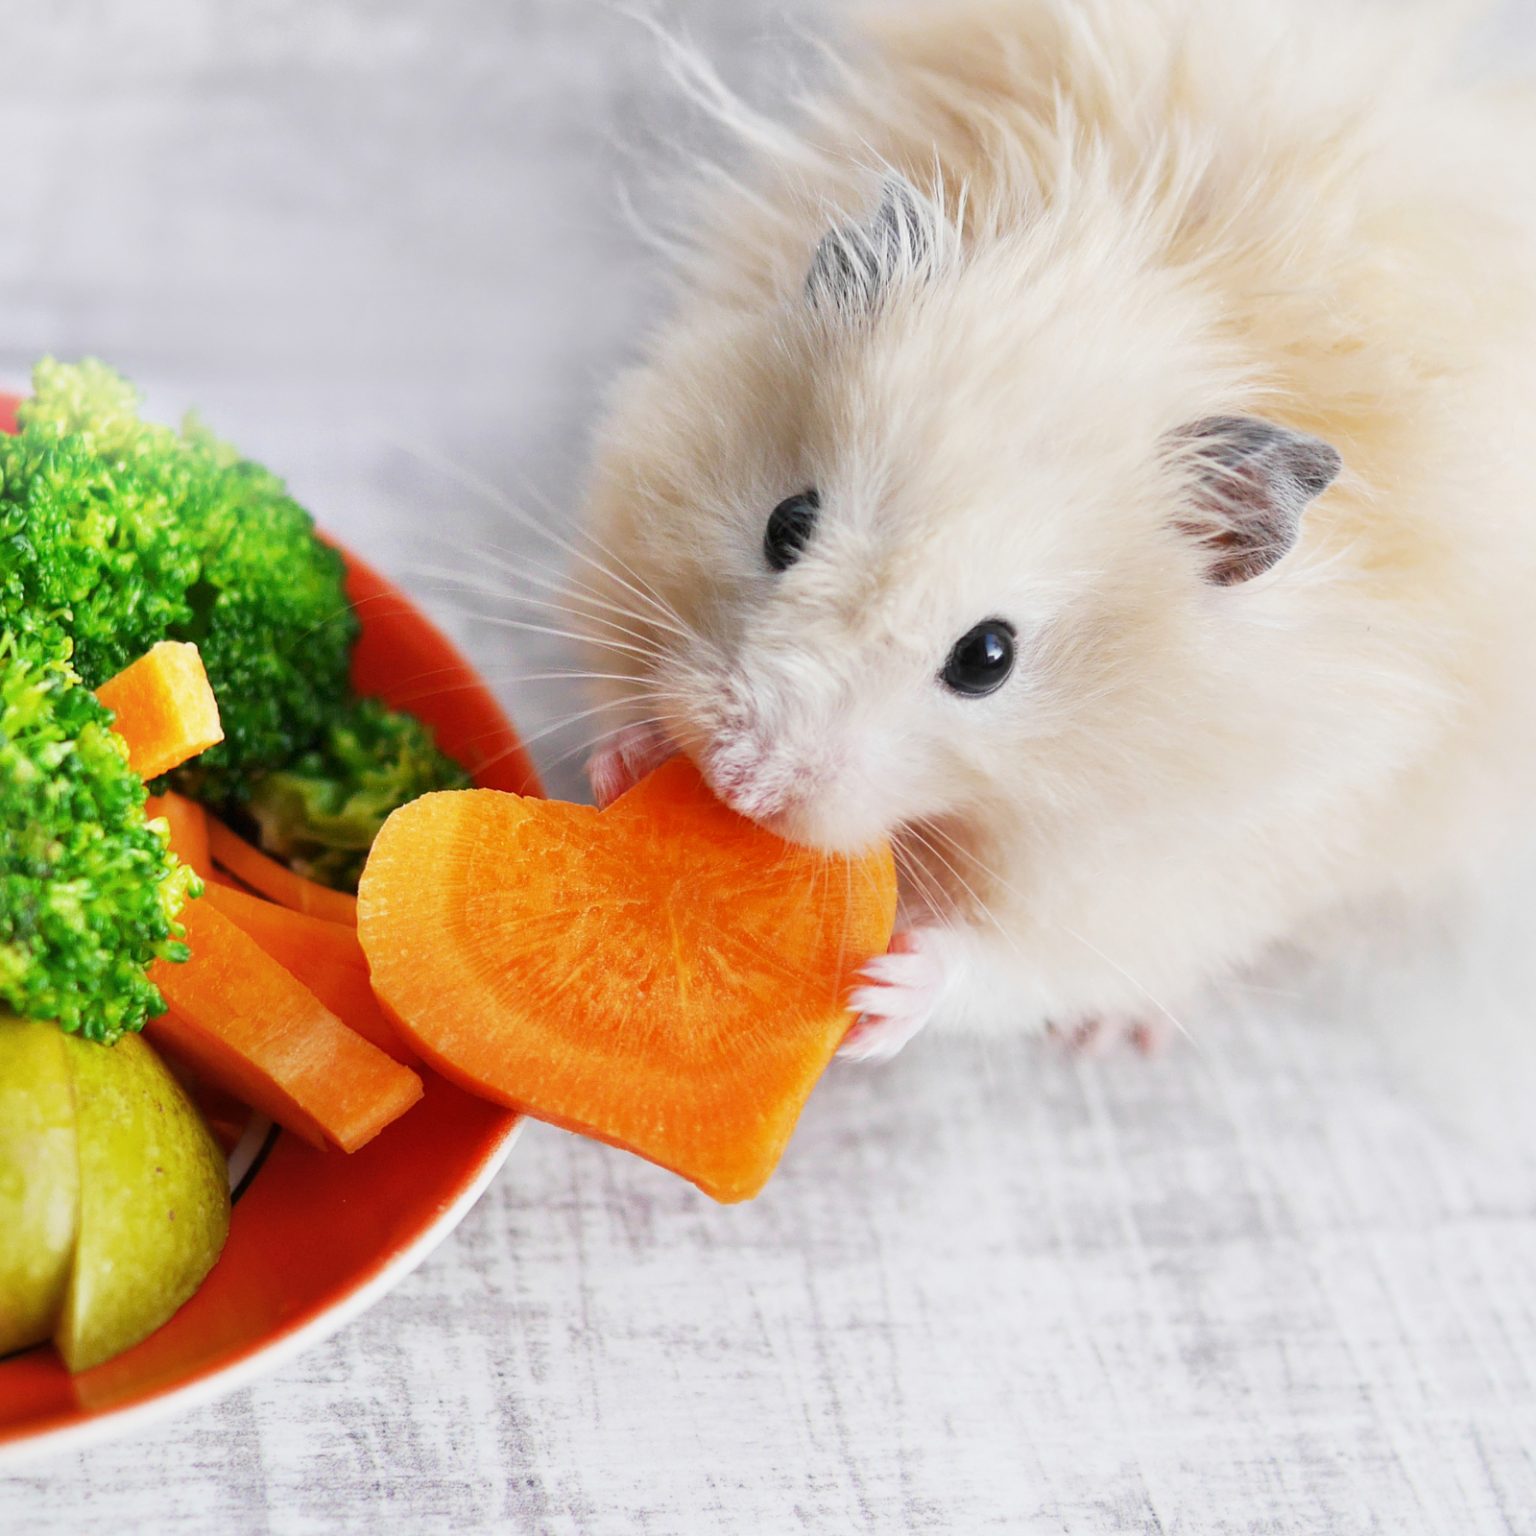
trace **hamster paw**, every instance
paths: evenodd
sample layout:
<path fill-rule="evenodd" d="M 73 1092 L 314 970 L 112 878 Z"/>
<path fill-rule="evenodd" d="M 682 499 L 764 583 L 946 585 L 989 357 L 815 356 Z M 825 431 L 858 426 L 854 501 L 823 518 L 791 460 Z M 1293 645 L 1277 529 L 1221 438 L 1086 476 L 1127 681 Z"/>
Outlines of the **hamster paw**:
<path fill-rule="evenodd" d="M 605 746 L 591 755 L 586 764 L 586 774 L 595 802 L 599 808 L 605 808 L 673 753 L 671 744 L 651 726 L 627 726 L 614 733 Z"/>
<path fill-rule="evenodd" d="M 946 974 L 929 931 L 918 929 L 897 932 L 886 955 L 875 957 L 860 973 L 866 984 L 853 990 L 848 1003 L 859 1015 L 845 1037 L 838 1054 L 845 1058 L 862 1061 L 885 1060 L 894 1056 L 921 1030 L 935 1011 Z"/>
<path fill-rule="evenodd" d="M 1171 1040 L 1175 1028 L 1165 1016 L 1158 1015 L 1151 1019 L 1092 1016 L 1064 1026 L 1053 1021 L 1047 1025 L 1049 1033 L 1061 1040 L 1072 1054 L 1087 1057 L 1099 1057 L 1107 1054 L 1119 1044 L 1128 1042 L 1145 1057 L 1160 1054 Z"/>

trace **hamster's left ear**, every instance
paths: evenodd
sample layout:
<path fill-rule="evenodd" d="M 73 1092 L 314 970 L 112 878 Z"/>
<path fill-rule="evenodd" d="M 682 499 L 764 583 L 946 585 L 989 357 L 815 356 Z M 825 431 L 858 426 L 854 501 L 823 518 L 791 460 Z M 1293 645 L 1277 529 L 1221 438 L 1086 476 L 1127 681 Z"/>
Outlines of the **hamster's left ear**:
<path fill-rule="evenodd" d="M 870 312 L 889 285 L 928 267 L 934 254 L 935 237 L 932 214 L 914 185 L 894 172 L 885 178 L 879 204 L 867 219 L 833 228 L 818 244 L 804 288 L 811 305 L 855 314 Z"/>
<path fill-rule="evenodd" d="M 1342 466 L 1341 455 L 1327 442 L 1259 418 L 1236 416 L 1216 416 L 1195 421 L 1173 434 L 1173 446 L 1193 474 L 1194 515 L 1179 520 L 1181 529 L 1195 537 L 1209 554 L 1207 580 L 1218 585 L 1235 585 L 1269 570 L 1296 544 L 1305 509 L 1334 482 Z"/>

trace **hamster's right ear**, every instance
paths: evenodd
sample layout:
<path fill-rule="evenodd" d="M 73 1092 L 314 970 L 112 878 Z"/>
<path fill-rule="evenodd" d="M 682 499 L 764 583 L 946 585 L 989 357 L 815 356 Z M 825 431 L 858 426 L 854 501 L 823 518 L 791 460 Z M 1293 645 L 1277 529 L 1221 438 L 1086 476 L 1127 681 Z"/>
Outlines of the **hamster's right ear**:
<path fill-rule="evenodd" d="M 1208 551 L 1207 580 L 1217 585 L 1235 585 L 1267 571 L 1295 545 L 1306 508 L 1333 483 L 1343 465 L 1338 451 L 1322 440 L 1257 417 L 1216 416 L 1194 421 L 1172 435 L 1172 446 L 1192 480 L 1192 506 L 1177 524 Z"/>
<path fill-rule="evenodd" d="M 934 258 L 937 235 L 933 211 L 911 182 L 894 173 L 886 177 L 879 206 L 866 221 L 836 226 L 819 242 L 804 287 L 808 299 L 814 307 L 854 314 L 870 312 L 891 284 L 928 268 Z"/>

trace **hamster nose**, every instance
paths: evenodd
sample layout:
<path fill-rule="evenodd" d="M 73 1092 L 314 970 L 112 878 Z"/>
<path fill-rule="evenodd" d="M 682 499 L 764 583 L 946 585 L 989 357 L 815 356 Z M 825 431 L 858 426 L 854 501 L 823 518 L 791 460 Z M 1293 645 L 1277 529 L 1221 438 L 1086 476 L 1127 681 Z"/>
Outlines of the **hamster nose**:
<path fill-rule="evenodd" d="M 732 809 L 761 823 L 780 815 L 805 797 L 811 788 L 811 776 L 804 767 L 792 766 L 770 754 L 759 742 L 737 740 L 719 744 L 708 755 L 703 766 L 706 779 L 717 796 Z"/>

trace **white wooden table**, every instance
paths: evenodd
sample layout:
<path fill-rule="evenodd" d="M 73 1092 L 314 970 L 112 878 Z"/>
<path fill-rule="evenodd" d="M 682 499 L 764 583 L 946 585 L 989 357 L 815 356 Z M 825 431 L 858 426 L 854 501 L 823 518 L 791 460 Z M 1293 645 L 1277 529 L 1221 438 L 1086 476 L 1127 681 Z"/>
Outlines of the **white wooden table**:
<path fill-rule="evenodd" d="M 922 1041 L 888 1070 L 834 1070 L 817 1094 L 779 1178 L 753 1207 L 723 1210 L 646 1165 L 535 1125 L 458 1236 L 367 1317 L 274 1378 L 136 1440 L 38 1464 L 0 1482 L 3 1536 L 125 1532 L 768 1532 L 1492 1532 L 1536 1530 L 1536 1157 L 1469 1136 L 1530 1119 L 1529 1081 L 1479 1043 L 1425 1068 L 1411 1048 L 1427 1023 L 1485 1043 L 1499 1023 L 1533 1036 L 1529 924 L 1480 922 L 1449 952 L 1427 924 L 1377 942 L 1354 968 L 1287 967 L 1191 1022 L 1201 1049 L 1077 1062 L 1044 1045 Z M 596 0 L 255 0 L 239 7 L 203 0 L 7 7 L 0 140 L 7 145 L 0 236 L 0 379 L 17 380 L 36 352 L 99 353 L 135 375 L 166 413 L 195 401 L 224 433 L 284 471 L 329 526 L 409 583 L 499 679 L 529 732 L 573 706 L 568 695 L 513 680 L 558 654 L 477 622 L 425 570 L 477 571 L 483 545 L 527 549 L 512 522 L 431 466 L 444 457 L 568 516 L 601 388 L 658 303 L 654 269 L 627 231 L 618 196 L 682 120 L 641 31 Z M 777 93 L 787 27 L 819 7 L 697 0 L 670 8 L 755 100 Z M 548 764 L 577 738 L 542 742 Z"/>

